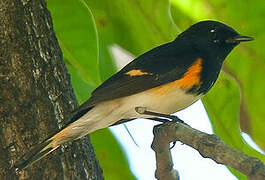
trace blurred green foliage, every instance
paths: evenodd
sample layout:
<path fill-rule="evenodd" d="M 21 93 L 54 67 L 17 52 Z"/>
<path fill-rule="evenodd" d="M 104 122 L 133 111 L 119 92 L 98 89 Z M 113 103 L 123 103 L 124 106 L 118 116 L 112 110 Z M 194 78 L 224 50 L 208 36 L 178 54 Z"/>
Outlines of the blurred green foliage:
<path fill-rule="evenodd" d="M 63 53 L 64 59 L 67 66 L 68 70 L 71 75 L 71 80 L 75 93 L 80 104 L 89 98 L 90 94 L 100 83 L 100 78 L 98 61 L 99 55 L 99 49 L 98 36 L 94 21 L 94 18 L 85 1 L 63 0 L 48 0 L 48 7 L 51 12 L 56 35 Z M 95 152 L 106 179 L 111 179 L 115 180 L 120 179 L 124 179 L 128 180 L 135 179 L 129 169 L 128 163 L 124 153 L 116 140 L 109 130 L 105 129 L 91 134 L 91 140 L 95 148 Z M 115 71 L 113 65 L 112 72 Z"/>
<path fill-rule="evenodd" d="M 253 36 L 256 40 L 251 43 L 241 45 L 234 50 L 225 62 L 225 73 L 221 74 L 216 84 L 203 100 L 213 126 L 214 132 L 229 145 L 248 154 L 259 158 L 265 163 L 265 157 L 246 144 L 241 135 L 241 130 L 249 134 L 260 147 L 265 151 L 265 141 L 264 137 L 265 127 L 265 121 L 261 118 L 265 117 L 265 85 L 263 78 L 265 71 L 265 53 L 262 49 L 265 38 L 265 26 L 262 22 L 265 15 L 265 7 L 264 0 L 242 1 L 237 0 L 233 1 L 218 0 L 214 1 L 188 0 L 183 1 L 175 0 L 88 0 L 48 0 L 48 7 L 51 12 L 57 37 L 63 52 L 64 58 L 71 76 L 72 83 L 77 97 L 80 103 L 84 102 L 94 88 L 116 71 L 109 47 L 116 44 L 137 56 L 156 46 L 174 39 L 178 33 L 187 28 L 192 24 L 201 20 L 211 19 L 220 21 L 230 25 L 243 34 Z M 105 175 L 106 179 L 135 179 L 130 172 L 123 152 L 108 130 L 102 130 L 91 135 L 92 142 Z M 235 170 L 231 171 L 241 180 L 247 178 Z"/>

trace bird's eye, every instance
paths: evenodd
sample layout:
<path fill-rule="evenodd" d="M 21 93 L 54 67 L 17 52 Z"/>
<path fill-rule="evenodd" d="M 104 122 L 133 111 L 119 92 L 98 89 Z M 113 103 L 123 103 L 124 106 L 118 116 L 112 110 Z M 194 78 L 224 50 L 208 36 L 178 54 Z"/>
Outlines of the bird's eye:
<path fill-rule="evenodd" d="M 219 41 L 217 37 L 217 30 L 215 28 L 210 30 L 211 35 L 212 39 L 211 37 L 212 40 L 211 41 L 215 43 L 218 43 Z"/>
<path fill-rule="evenodd" d="M 215 33 L 216 31 L 216 29 L 211 29 L 210 31 L 211 33 Z"/>
<path fill-rule="evenodd" d="M 212 41 L 215 43 L 218 43 L 219 41 L 220 40 L 216 39 Z"/>
<path fill-rule="evenodd" d="M 208 32 L 210 32 L 210 36 L 215 38 L 217 34 L 217 30 L 216 29 L 212 29 Z"/>

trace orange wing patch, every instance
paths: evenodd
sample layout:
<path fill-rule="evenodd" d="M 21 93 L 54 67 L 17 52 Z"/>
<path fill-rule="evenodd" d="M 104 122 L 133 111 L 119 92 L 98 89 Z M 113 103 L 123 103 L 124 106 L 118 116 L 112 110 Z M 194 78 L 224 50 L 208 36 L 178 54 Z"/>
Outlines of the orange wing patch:
<path fill-rule="evenodd" d="M 150 74 L 146 72 L 141 71 L 143 70 L 137 69 L 133 69 L 135 70 L 132 70 L 126 73 L 127 75 L 132 76 L 138 76 Z"/>
<path fill-rule="evenodd" d="M 191 88 L 196 85 L 200 85 L 200 81 L 201 79 L 200 75 L 202 68 L 202 59 L 200 58 L 198 58 L 188 69 L 187 71 L 182 78 L 172 82 L 166 84 L 152 89 L 154 91 L 158 94 L 165 94 L 174 89 L 179 88 L 187 89 Z"/>

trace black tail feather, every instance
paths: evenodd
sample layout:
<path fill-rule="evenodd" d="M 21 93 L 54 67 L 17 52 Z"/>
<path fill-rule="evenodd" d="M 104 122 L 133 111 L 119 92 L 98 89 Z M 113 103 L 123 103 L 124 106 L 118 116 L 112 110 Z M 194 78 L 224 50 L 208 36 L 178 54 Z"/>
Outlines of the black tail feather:
<path fill-rule="evenodd" d="M 43 157 L 47 154 L 56 149 L 58 147 L 52 147 L 51 144 L 52 140 L 47 140 L 37 145 L 27 153 L 19 160 L 16 162 L 12 168 L 13 169 L 17 172 L 22 170 L 29 166 L 30 165 L 37 161 Z"/>
<path fill-rule="evenodd" d="M 85 109 L 78 109 L 74 116 L 72 117 L 71 121 L 67 123 L 63 129 L 59 130 L 59 132 L 55 134 L 43 142 L 35 146 L 19 160 L 17 161 L 11 169 L 17 172 L 18 172 L 24 169 L 30 165 L 44 157 L 46 155 L 58 148 L 62 143 L 69 141 L 65 136 L 58 136 L 59 133 L 67 129 L 68 125 L 72 123 L 77 120 L 94 107 L 90 107 Z M 65 141 L 61 139 L 63 138 L 66 140 Z M 70 140 L 72 139 L 71 137 Z"/>

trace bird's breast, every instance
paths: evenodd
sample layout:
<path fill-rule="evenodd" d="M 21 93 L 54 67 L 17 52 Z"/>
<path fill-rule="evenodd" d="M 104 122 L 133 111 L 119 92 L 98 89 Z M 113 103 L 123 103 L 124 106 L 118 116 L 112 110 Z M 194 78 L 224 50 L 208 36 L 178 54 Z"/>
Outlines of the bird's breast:
<path fill-rule="evenodd" d="M 120 108 L 125 109 L 123 118 L 134 118 L 145 117 L 145 116 L 137 114 L 135 111 L 135 107 L 145 107 L 150 111 L 152 111 L 167 114 L 171 114 L 175 112 L 183 109 L 187 107 L 199 99 L 202 95 L 195 94 L 189 93 L 188 94 L 187 89 L 181 88 L 173 84 L 169 83 L 168 84 L 154 88 L 137 94 L 126 97 L 119 100 Z"/>

